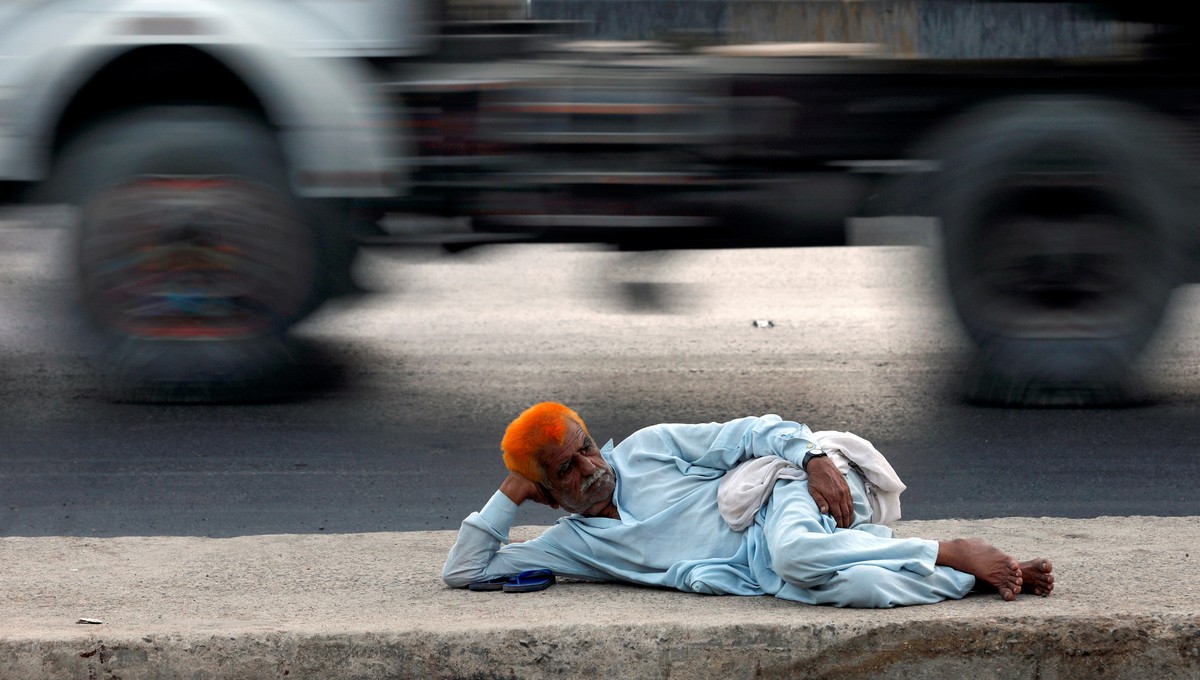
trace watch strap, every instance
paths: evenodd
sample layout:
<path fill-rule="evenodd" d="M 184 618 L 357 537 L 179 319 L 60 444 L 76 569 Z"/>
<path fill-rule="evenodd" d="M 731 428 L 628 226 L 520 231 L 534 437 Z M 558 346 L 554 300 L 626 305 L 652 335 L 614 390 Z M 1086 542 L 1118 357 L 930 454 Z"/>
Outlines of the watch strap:
<path fill-rule="evenodd" d="M 828 456 L 827 452 L 820 449 L 815 449 L 806 453 L 803 458 L 801 463 L 801 467 L 806 473 L 809 462 L 814 458 Z"/>

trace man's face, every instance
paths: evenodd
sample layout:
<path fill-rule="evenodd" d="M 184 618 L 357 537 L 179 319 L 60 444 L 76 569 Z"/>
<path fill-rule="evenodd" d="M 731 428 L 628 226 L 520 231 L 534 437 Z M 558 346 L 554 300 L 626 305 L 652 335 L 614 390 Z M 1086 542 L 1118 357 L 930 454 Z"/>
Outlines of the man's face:
<path fill-rule="evenodd" d="M 548 491 L 554 501 L 567 511 L 588 516 L 596 515 L 610 503 L 615 489 L 615 476 L 610 466 L 603 458 L 594 442 L 577 423 L 571 422 L 562 448 L 544 450 L 542 459 L 548 478 Z"/>

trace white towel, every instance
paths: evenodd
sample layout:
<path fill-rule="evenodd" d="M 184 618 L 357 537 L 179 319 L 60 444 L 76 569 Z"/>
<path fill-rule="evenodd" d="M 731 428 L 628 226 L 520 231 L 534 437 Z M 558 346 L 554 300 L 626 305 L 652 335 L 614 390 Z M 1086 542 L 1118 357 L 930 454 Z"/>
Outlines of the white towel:
<path fill-rule="evenodd" d="M 881 453 L 867 440 L 848 432 L 821 431 L 813 433 L 813 438 L 835 463 L 843 476 L 853 469 L 858 471 L 864 480 L 872 510 L 871 522 L 877 524 L 891 524 L 901 517 L 899 495 L 906 487 Z M 718 505 L 720 513 L 730 527 L 740 532 L 754 523 L 755 515 L 768 499 L 777 480 L 802 480 L 807 478 L 807 473 L 787 460 L 777 456 L 765 456 L 746 461 L 726 473 L 718 488 Z"/>

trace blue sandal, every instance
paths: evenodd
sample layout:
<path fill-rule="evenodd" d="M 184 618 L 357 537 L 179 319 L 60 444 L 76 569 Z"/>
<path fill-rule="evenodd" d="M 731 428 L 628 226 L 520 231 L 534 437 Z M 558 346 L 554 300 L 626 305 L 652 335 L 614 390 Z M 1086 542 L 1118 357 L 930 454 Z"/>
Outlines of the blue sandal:
<path fill-rule="evenodd" d="M 468 589 L 472 591 L 499 591 L 519 593 L 544 590 L 556 582 L 556 577 L 550 569 L 535 569 L 521 572 L 517 574 L 508 574 L 469 584 Z"/>
<path fill-rule="evenodd" d="M 546 589 L 556 582 L 556 577 L 550 569 L 536 569 L 521 572 L 504 583 L 501 589 L 507 593 L 517 593 L 538 591 Z"/>

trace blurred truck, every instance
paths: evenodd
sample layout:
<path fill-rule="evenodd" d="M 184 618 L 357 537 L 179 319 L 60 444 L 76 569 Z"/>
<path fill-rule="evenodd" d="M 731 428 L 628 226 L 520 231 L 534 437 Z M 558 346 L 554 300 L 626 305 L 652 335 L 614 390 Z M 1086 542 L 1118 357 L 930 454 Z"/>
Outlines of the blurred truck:
<path fill-rule="evenodd" d="M 1200 240 L 1195 225 L 1198 87 L 1192 26 L 1169 23 L 1168 3 L 1096 3 L 1100 11 L 1163 23 L 1121 54 L 1087 59 L 937 60 L 890 54 L 865 44 L 710 45 L 571 41 L 567 24 L 526 20 L 525 3 L 386 0 L 0 0 L 0 200 L 12 203 L 67 203 L 78 207 L 74 261 L 80 310 L 119 397 L 156 400 L 224 400 L 289 370 L 287 330 L 331 297 L 355 292 L 350 268 L 360 247 L 433 243 L 455 250 L 491 243 L 596 242 L 628 249 L 846 245 L 847 218 L 895 215 L 938 216 L 947 290 L 978 352 L 964 382 L 968 398 L 999 404 L 1097 404 L 1124 400 L 1136 359 L 1159 325 L 1173 289 L 1191 278 Z"/>

